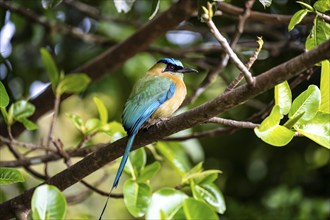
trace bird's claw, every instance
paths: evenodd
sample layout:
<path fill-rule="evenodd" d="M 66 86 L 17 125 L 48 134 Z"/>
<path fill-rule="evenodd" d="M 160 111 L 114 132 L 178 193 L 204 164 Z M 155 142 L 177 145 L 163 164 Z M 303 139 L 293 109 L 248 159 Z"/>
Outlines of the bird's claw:
<path fill-rule="evenodd" d="M 153 126 L 155 125 L 158 128 L 161 123 L 169 119 L 167 118 L 158 118 L 154 119 L 148 119 L 146 123 L 144 124 L 142 128 L 144 129 L 148 129 Z"/>

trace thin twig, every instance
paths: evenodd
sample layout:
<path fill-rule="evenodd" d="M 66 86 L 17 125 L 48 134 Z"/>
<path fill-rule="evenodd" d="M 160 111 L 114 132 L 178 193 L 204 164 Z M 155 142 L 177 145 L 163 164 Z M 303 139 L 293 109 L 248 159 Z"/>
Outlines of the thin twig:
<path fill-rule="evenodd" d="M 263 43 L 262 38 L 258 37 L 258 41 L 257 41 L 259 46 L 256 48 L 253 54 L 250 58 L 247 64 L 246 65 L 247 69 L 250 69 L 251 67 L 257 59 L 262 47 Z M 227 92 L 233 89 L 238 86 L 238 85 L 243 78 L 244 78 L 244 75 L 241 71 L 240 73 L 227 87 L 224 92 Z"/>
<path fill-rule="evenodd" d="M 62 158 L 58 153 L 53 153 L 46 155 L 37 156 L 26 158 L 28 157 L 25 157 L 21 159 L 10 161 L 0 161 L 0 167 L 20 167 L 30 165 L 34 165 L 41 164 L 46 162 L 55 161 L 62 159 Z M 76 149 L 72 150 L 64 151 L 71 157 L 84 157 L 89 154 L 107 145 L 105 144 L 98 144 L 91 146 L 77 150 Z"/>
<path fill-rule="evenodd" d="M 217 117 L 213 117 L 206 121 L 207 122 L 220 124 L 232 127 L 240 128 L 244 128 L 253 129 L 258 126 L 260 125 L 247 121 L 238 121 L 230 119 L 226 119 Z"/>
<path fill-rule="evenodd" d="M 43 148 L 36 144 L 22 142 L 15 140 L 16 139 L 11 140 L 8 138 L 4 137 L 0 135 L 0 141 L 6 144 L 10 144 L 9 143 L 16 146 L 20 146 L 31 149 L 41 149 Z"/>
<path fill-rule="evenodd" d="M 274 24 L 283 24 L 288 25 L 292 17 L 291 15 L 285 15 L 273 14 L 265 13 L 257 11 L 251 11 L 250 17 L 249 18 L 250 20 L 259 21 L 263 23 L 276 25 Z M 244 9 L 222 1 L 217 3 L 220 11 L 216 11 L 214 15 L 215 16 L 223 15 L 225 12 L 225 14 L 229 14 L 231 17 L 241 15 L 244 11 Z M 312 24 L 314 17 L 315 16 L 306 16 L 301 22 L 301 24 Z"/>
<path fill-rule="evenodd" d="M 26 165 L 24 166 L 23 166 L 25 170 L 34 176 L 40 179 L 44 180 L 48 179 L 48 177 L 41 174 L 36 171 L 30 167 Z M 12 143 L 8 143 L 7 146 L 10 151 L 14 156 L 17 160 L 24 158 L 20 153 L 21 152 L 17 151 L 13 145 L 10 144 Z M 14 140 L 14 139 L 11 132 L 11 127 L 8 127 L 8 135 L 10 140 Z"/>
<path fill-rule="evenodd" d="M 53 138 L 53 135 L 58 114 L 59 107 L 60 101 L 60 95 L 56 95 L 55 98 L 54 105 L 53 114 L 48 135 L 46 145 L 47 148 L 51 147 L 50 146 L 50 144 Z"/>
<path fill-rule="evenodd" d="M 231 48 L 226 39 L 219 31 L 212 20 L 208 18 L 207 22 L 206 22 L 209 27 L 211 32 L 221 45 L 229 56 L 230 58 L 239 70 L 243 73 L 245 78 L 247 82 L 250 86 L 254 86 L 255 81 L 252 75 L 246 67 L 241 61 L 235 53 Z"/>

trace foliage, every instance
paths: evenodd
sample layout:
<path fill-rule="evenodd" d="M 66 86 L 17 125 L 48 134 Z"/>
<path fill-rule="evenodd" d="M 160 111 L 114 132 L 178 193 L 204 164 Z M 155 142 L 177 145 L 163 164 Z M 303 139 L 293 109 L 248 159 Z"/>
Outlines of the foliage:
<path fill-rule="evenodd" d="M 288 144 L 294 136 L 296 131 L 323 146 L 330 149 L 330 144 L 329 140 L 330 134 L 330 125 L 328 119 L 330 116 L 328 112 L 322 112 L 327 110 L 327 108 L 321 108 L 321 91 L 314 85 L 309 86 L 307 90 L 302 93 L 295 99 L 291 106 L 291 92 L 287 82 L 283 82 L 275 87 L 275 105 L 270 115 L 263 121 L 259 127 L 255 128 L 255 132 L 257 136 L 267 143 L 276 146 L 283 146 Z M 278 124 L 285 114 L 288 114 L 288 119 L 283 126 Z M 328 100 L 324 100 L 325 102 L 329 102 Z M 280 93 L 283 95 L 278 95 Z"/>
<path fill-rule="evenodd" d="M 258 0 L 251 10 L 268 15 L 268 11 L 275 12 L 273 21 L 265 20 L 257 24 L 252 21 L 257 18 L 253 12 L 251 21 L 244 25 L 245 14 L 237 18 L 240 22 L 236 24 L 236 16 L 227 12 L 218 1 L 198 1 L 199 16 L 191 18 L 163 36 L 115 70 L 108 72 L 99 80 L 88 71 L 89 76 L 81 70 L 106 48 L 114 48 L 125 43 L 124 39 L 140 30 L 150 20 L 155 20 L 165 9 L 177 4 L 171 1 L 149 0 L 80 1 L 40 0 L 40 5 L 19 0 L 13 3 L 19 9 L 27 8 L 35 17 L 26 19 L 18 10 L 11 11 L 9 16 L 1 12 L 2 22 L 15 24 L 15 36 L 12 40 L 12 54 L 0 62 L 0 125 L 4 124 L 9 137 L 0 135 L 1 150 L 0 166 L 16 162 L 31 162 L 25 169 L 28 173 L 51 177 L 63 169 L 63 160 L 68 167 L 79 157 L 83 157 L 99 148 L 98 144 L 112 142 L 126 135 L 120 119 L 122 108 L 132 85 L 160 56 L 171 56 L 182 60 L 184 64 L 198 68 L 201 74 L 185 76 L 189 96 L 198 93 L 196 99 L 185 110 L 207 102 L 220 94 L 238 73 L 236 67 L 230 62 L 221 69 L 218 65 L 224 62 L 222 49 L 215 42 L 212 31 L 204 24 L 212 20 L 226 38 L 240 36 L 239 44 L 231 46 L 243 62 L 248 59 L 255 58 L 250 70 L 253 74 L 262 73 L 307 50 L 311 50 L 330 39 L 330 25 L 324 17 L 330 9 L 329 0 L 318 0 L 312 5 L 302 2 L 282 2 Z M 330 212 L 325 187 L 326 166 L 329 165 L 330 133 L 330 63 L 326 59 L 294 79 L 298 81 L 298 86 L 294 86 L 296 81 L 285 81 L 275 86 L 273 96 L 266 93 L 224 113 L 221 117 L 258 123 L 254 129 L 255 134 L 266 143 L 275 146 L 288 146 L 280 149 L 268 147 L 249 132 L 236 132 L 239 128 L 234 127 L 227 130 L 221 126 L 207 123 L 180 133 L 180 137 L 189 141 L 162 141 L 131 152 L 125 170 L 125 181 L 121 182 L 123 199 L 111 201 L 111 218 L 180 219 L 219 219 L 222 215 L 232 220 L 240 217 L 269 219 L 275 216 L 285 219 L 300 219 L 304 217 L 326 219 Z M 99 197 L 74 186 L 71 192 L 80 204 L 76 207 L 66 207 L 71 202 L 54 186 L 42 184 L 33 193 L 31 218 L 36 219 L 97 218 L 99 209 Z M 42 116 L 38 123 L 33 116 L 43 109 L 32 104 L 39 100 L 31 99 L 33 86 L 38 83 L 49 84 L 55 97 L 52 111 L 53 122 Z M 0 184 L 24 191 L 37 183 L 30 176 L 15 169 L 0 167 Z M 93 176 L 83 181 L 93 183 L 89 189 L 97 192 L 110 182 L 102 172 L 98 183 Z M 263 35 L 265 43 L 254 55 L 255 36 Z M 274 18 L 281 14 L 293 14 L 289 24 Z M 16 141 L 17 124 L 22 124 L 29 132 L 25 132 Z M 1 200 L 4 201 L 12 190 L 0 189 Z M 49 161 L 43 162 L 39 158 L 61 158 L 48 167 Z M 116 165 L 110 164 L 102 169 L 112 174 Z M 229 1 L 233 5 L 240 5 L 244 8 L 241 1 Z M 14 161 L 3 161 L 12 159 L 13 150 L 18 154 Z M 314 16 L 313 23 L 307 23 L 310 15 Z M 12 150 L 8 153 L 3 145 L 8 145 Z M 192 139 L 194 135 L 207 138 Z M 203 82 L 204 72 L 209 72 Z M 24 185 L 12 184 L 25 181 Z M 219 7 L 224 16 L 217 13 Z M 32 165 L 43 164 L 44 168 Z M 289 33 L 283 31 L 286 25 Z M 120 207 L 120 200 L 126 208 Z M 240 24 L 246 28 L 239 30 Z M 210 73 L 219 71 L 215 76 Z M 267 112 L 268 105 L 273 107 Z M 122 53 L 118 57 L 127 55 Z"/>
<path fill-rule="evenodd" d="M 54 186 L 45 184 L 38 187 L 34 191 L 31 203 L 32 217 L 34 219 L 43 219 L 47 220 L 54 219 L 65 219 L 65 215 L 67 207 L 66 199 L 65 198 L 62 192 Z"/>
<path fill-rule="evenodd" d="M 13 168 L 4 168 L 0 167 L 0 185 L 9 184 L 17 183 L 18 182 L 24 182 L 24 178 L 18 170 Z"/>

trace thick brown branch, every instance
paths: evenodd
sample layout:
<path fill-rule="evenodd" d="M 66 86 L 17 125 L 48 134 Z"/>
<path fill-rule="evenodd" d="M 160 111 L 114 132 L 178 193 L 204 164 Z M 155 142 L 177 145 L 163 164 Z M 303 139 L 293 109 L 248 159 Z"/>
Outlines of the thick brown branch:
<path fill-rule="evenodd" d="M 251 11 L 249 19 L 262 22 L 264 23 L 273 24 L 289 24 L 290 21 L 292 16 L 291 15 L 287 15 L 269 14 L 261 12 L 255 11 Z M 245 9 L 223 2 L 219 2 L 219 8 L 221 12 L 232 15 L 237 16 L 243 13 Z M 306 16 L 301 22 L 301 24 L 312 24 L 314 17 L 315 16 Z M 219 13 L 215 13 L 216 16 Z"/>
<path fill-rule="evenodd" d="M 272 88 L 278 83 L 296 76 L 314 64 L 326 59 L 330 59 L 330 39 L 311 51 L 304 53 L 288 61 L 265 72 L 255 78 L 255 86 L 252 88 L 245 84 L 233 90 L 218 97 L 213 100 L 187 112 L 171 118 L 167 121 L 162 122 L 157 126 L 150 127 L 149 130 L 143 130 L 137 135 L 134 148 L 141 147 L 161 139 L 179 131 L 195 126 L 204 122 L 208 119 L 226 111 L 260 94 Z M 123 138 L 91 154 L 67 169 L 48 179 L 46 183 L 57 186 L 60 190 L 64 190 L 110 162 L 119 157 L 123 154 L 127 139 Z M 15 207 L 21 207 L 30 208 L 32 195 L 35 188 L 32 188 L 24 193 L 0 205 L 0 216 L 4 219 L 13 218 Z"/>

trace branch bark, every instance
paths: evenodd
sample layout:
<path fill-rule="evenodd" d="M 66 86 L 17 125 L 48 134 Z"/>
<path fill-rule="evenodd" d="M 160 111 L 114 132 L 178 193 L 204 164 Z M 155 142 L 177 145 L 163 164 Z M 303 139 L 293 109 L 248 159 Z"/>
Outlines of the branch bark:
<path fill-rule="evenodd" d="M 252 88 L 245 84 L 206 103 L 185 113 L 181 114 L 161 123 L 157 126 L 153 126 L 146 130 L 140 131 L 136 138 L 134 149 L 138 148 L 162 139 L 174 133 L 197 125 L 246 101 L 272 88 L 278 83 L 296 76 L 314 64 L 326 59 L 330 59 L 330 39 L 314 49 L 298 56 L 255 77 L 255 86 Z M 114 160 L 123 154 L 127 139 L 123 138 L 91 154 L 67 169 L 48 179 L 45 183 L 57 186 L 60 190 L 64 190 L 105 165 L 109 162 Z M 31 198 L 35 187 L 24 193 L 0 205 L 0 216 L 4 219 L 8 219 L 14 217 L 15 209 L 24 207 L 24 210 L 29 210 L 31 205 Z"/>

